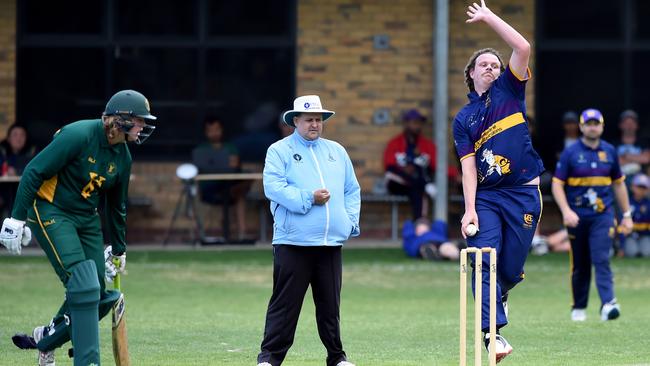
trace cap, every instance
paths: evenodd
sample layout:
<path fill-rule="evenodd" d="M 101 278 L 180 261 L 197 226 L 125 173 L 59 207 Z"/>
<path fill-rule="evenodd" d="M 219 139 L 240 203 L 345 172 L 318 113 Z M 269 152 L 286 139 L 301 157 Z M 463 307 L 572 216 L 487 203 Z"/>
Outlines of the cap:
<path fill-rule="evenodd" d="M 620 121 L 622 121 L 625 119 L 630 118 L 635 120 L 638 121 L 639 119 L 638 114 L 633 110 L 630 109 L 623 111 L 620 116 Z"/>
<path fill-rule="evenodd" d="M 633 177 L 632 184 L 630 185 L 643 187 L 647 189 L 650 189 L 650 179 L 647 175 L 643 174 L 638 174 Z"/>
<path fill-rule="evenodd" d="M 568 111 L 564 113 L 562 119 L 563 123 L 576 123 L 579 121 L 579 117 L 576 112 L 572 111 Z"/>
<path fill-rule="evenodd" d="M 583 124 L 589 121 L 594 120 L 601 122 L 599 123 L 604 123 L 604 119 L 602 114 L 599 110 L 591 108 L 583 111 L 580 116 L 580 123 Z"/>
<path fill-rule="evenodd" d="M 424 121 L 427 119 L 416 109 L 410 109 L 403 114 L 402 120 L 405 121 L 415 120 L 420 121 Z"/>

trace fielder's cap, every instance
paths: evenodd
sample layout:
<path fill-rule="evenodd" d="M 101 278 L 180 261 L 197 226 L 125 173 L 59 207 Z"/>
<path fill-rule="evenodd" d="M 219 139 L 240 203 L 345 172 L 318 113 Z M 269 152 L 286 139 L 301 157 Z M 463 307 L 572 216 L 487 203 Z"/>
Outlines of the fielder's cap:
<path fill-rule="evenodd" d="M 632 181 L 631 185 L 643 187 L 647 189 L 650 189 L 650 179 L 647 175 L 643 174 L 639 174 L 635 175 Z"/>
<path fill-rule="evenodd" d="M 315 95 L 307 95 L 298 97 L 294 101 L 293 110 L 290 110 L 283 113 L 282 119 L 288 126 L 296 127 L 292 118 L 302 113 L 321 113 L 323 122 L 327 120 L 336 113 L 334 111 L 323 109 L 319 96 Z"/>
<path fill-rule="evenodd" d="M 599 110 L 591 108 L 583 111 L 580 116 L 580 124 L 583 124 L 589 121 L 594 120 L 595 120 L 601 123 L 604 123 L 604 119 L 602 114 Z"/>
<path fill-rule="evenodd" d="M 625 119 L 630 118 L 636 120 L 638 123 L 639 119 L 638 114 L 633 110 L 628 109 L 628 110 L 623 111 L 620 116 L 620 121 L 622 121 Z"/>
<path fill-rule="evenodd" d="M 563 114 L 562 119 L 563 123 L 576 123 L 579 121 L 579 117 L 577 113 L 573 111 L 568 111 Z"/>
<path fill-rule="evenodd" d="M 419 121 L 423 122 L 426 121 L 426 117 L 425 117 L 416 109 L 411 109 L 409 110 L 408 110 L 403 114 L 402 119 L 404 122 L 413 120 L 415 121 Z"/>

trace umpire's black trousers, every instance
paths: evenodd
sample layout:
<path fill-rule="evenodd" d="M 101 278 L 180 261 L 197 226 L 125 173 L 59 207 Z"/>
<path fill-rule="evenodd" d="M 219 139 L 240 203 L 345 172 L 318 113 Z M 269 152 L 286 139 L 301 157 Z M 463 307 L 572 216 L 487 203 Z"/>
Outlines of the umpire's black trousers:
<path fill-rule="evenodd" d="M 334 366 L 341 361 L 346 360 L 340 337 L 339 317 L 340 297 L 342 278 L 341 246 L 325 246 L 311 247 L 291 245 L 274 245 L 273 293 L 268 306 L 264 335 L 257 363 L 268 362 L 274 366 L 280 366 L 292 344 L 305 293 L 311 283 L 319 336 L 328 353 L 327 366 Z"/>

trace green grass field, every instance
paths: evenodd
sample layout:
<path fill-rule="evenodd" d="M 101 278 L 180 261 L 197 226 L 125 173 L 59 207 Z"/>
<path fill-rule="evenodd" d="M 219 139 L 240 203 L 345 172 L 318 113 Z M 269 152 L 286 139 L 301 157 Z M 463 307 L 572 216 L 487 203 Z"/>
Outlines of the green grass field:
<path fill-rule="evenodd" d="M 127 301 L 128 334 L 133 365 L 255 365 L 263 330 L 265 311 L 272 285 L 272 255 L 270 249 L 229 251 L 129 252 L 128 272 L 123 285 Z M 341 314 L 343 343 L 350 360 L 359 365 L 458 365 L 458 263 L 434 263 L 406 259 L 399 249 L 350 249 L 344 249 L 344 279 Z M 587 322 L 576 324 L 569 320 L 568 255 L 553 254 L 545 257 L 531 257 L 527 264 L 527 278 L 510 294 L 510 325 L 501 331 L 516 349 L 501 365 L 629 365 L 650 364 L 650 350 L 647 346 L 650 321 L 650 268 L 647 261 L 614 259 L 613 263 L 617 296 L 622 307 L 622 317 L 616 321 L 601 322 L 598 316 L 599 300 L 592 286 Z M 46 324 L 63 300 L 63 289 L 45 258 L 40 256 L 11 257 L 0 256 L 0 281 L 2 288 L 0 305 L 0 365 L 35 365 L 35 352 L 17 350 L 9 340 L 14 331 L 30 332 L 35 325 Z M 324 365 L 325 351 L 317 335 L 312 298 L 308 292 L 294 343 L 284 364 L 289 366 Z M 110 315 L 101 324 L 102 360 L 103 365 L 112 365 Z M 73 365 L 60 349 L 57 353 L 57 366 Z M 472 337 L 470 329 L 468 361 L 472 361 Z"/>

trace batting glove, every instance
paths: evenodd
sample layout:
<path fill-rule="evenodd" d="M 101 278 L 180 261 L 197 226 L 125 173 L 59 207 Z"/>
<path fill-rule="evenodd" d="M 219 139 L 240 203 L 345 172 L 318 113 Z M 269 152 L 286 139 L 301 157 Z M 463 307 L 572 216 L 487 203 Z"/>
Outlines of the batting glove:
<path fill-rule="evenodd" d="M 30 243 L 32 235 L 31 234 L 31 230 L 26 226 L 24 221 L 13 219 L 15 218 L 6 218 L 3 222 L 2 228 L 0 231 L 0 243 L 5 246 L 10 253 L 16 255 L 21 254 L 22 246 L 26 246 Z"/>
<path fill-rule="evenodd" d="M 112 246 L 108 245 L 105 250 L 104 254 L 106 262 L 111 262 L 119 273 L 124 273 L 126 264 L 126 253 L 118 255 L 112 253 Z"/>

